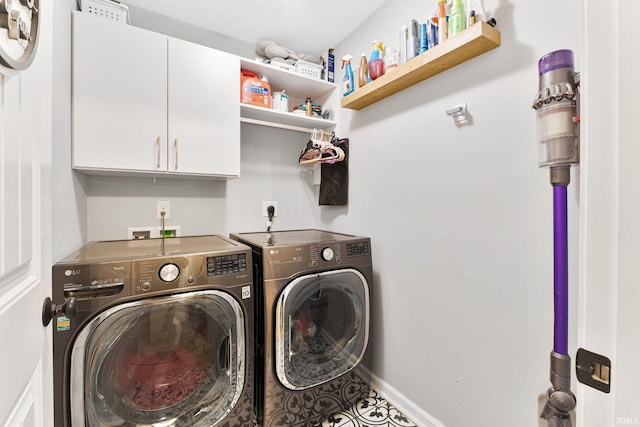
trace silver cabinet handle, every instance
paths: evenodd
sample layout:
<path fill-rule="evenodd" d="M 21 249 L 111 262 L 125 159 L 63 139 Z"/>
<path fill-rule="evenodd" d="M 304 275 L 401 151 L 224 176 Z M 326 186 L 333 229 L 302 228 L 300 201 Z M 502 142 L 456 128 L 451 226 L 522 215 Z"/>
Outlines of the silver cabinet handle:
<path fill-rule="evenodd" d="M 160 148 L 160 136 L 158 136 L 156 140 L 157 150 L 157 168 L 159 169 L 161 165 L 160 164 L 160 157 L 161 153 Z"/>
<path fill-rule="evenodd" d="M 176 138 L 174 143 L 175 147 L 175 169 L 177 170 L 179 166 L 179 158 L 178 160 L 179 152 L 179 142 L 177 138 Z"/>

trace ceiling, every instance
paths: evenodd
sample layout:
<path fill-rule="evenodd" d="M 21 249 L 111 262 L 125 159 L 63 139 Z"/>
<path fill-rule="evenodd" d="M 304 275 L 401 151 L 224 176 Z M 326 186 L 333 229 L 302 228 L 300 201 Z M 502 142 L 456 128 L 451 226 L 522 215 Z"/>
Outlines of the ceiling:
<path fill-rule="evenodd" d="M 299 54 L 319 54 L 336 45 L 388 0 L 370 0 L 363 2 L 336 0 L 311 1 L 305 0 L 233 0 L 229 1 L 217 0 L 120 0 L 124 4 L 141 8 L 254 44 L 260 40 L 271 40 Z M 364 4 L 367 11 L 361 12 Z"/>

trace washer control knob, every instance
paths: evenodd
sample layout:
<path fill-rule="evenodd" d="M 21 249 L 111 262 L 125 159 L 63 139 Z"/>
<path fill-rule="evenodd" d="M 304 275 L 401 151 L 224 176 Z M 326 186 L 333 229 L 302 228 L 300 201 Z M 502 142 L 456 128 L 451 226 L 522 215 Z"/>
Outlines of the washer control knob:
<path fill-rule="evenodd" d="M 141 283 L 141 290 L 144 291 L 149 291 L 151 288 L 151 283 L 149 281 L 145 281 Z"/>
<path fill-rule="evenodd" d="M 175 264 L 171 263 L 167 263 L 161 267 L 159 271 L 159 278 L 165 282 L 171 282 L 177 279 L 180 273 L 179 267 Z"/>
<path fill-rule="evenodd" d="M 323 260 L 327 261 L 331 261 L 334 257 L 334 252 L 331 248 L 327 247 L 326 247 L 322 249 L 321 254 Z"/>

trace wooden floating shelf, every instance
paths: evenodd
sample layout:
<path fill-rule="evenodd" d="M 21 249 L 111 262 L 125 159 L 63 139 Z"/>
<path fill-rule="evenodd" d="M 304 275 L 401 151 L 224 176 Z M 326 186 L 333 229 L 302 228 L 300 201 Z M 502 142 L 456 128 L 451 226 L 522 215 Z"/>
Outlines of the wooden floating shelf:
<path fill-rule="evenodd" d="M 355 89 L 352 93 L 341 99 L 341 107 L 350 109 L 359 110 L 433 76 L 500 46 L 500 32 L 493 27 L 484 22 L 479 22 L 464 31 L 418 56 L 411 59 L 397 68 L 360 88 Z"/>

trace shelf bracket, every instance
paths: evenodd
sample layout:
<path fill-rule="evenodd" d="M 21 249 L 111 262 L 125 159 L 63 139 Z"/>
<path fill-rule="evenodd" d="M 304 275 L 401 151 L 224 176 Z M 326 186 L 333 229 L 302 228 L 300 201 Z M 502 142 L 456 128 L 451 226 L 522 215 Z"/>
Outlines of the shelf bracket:
<path fill-rule="evenodd" d="M 464 125 L 468 123 L 468 115 L 467 106 L 466 102 L 463 103 L 452 108 L 453 109 L 446 110 L 447 115 L 453 118 L 454 124 L 459 127 Z"/>

